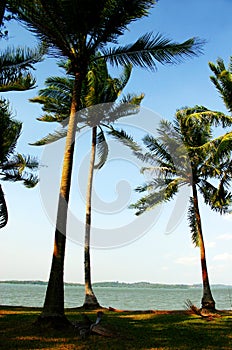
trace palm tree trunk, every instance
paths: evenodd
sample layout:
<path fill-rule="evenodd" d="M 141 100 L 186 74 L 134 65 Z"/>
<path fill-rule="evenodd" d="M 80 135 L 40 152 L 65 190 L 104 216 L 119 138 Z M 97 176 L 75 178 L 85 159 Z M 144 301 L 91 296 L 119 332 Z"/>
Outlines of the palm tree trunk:
<path fill-rule="evenodd" d="M 82 76 L 76 74 L 75 79 L 69 121 L 66 142 L 63 162 L 63 166 L 60 187 L 55 235 L 54 247 L 52 263 L 50 273 L 43 310 L 38 320 L 40 322 L 48 323 L 55 327 L 59 326 L 63 326 L 69 323 L 64 314 L 64 282 L 63 278 L 64 274 L 64 263 L 66 239 L 66 229 L 68 206 L 71 182 L 71 178 L 75 141 L 77 122 L 77 107 L 79 104 L 82 81 Z"/>
<path fill-rule="evenodd" d="M 83 307 L 90 309 L 101 307 L 100 306 L 93 291 L 91 281 L 91 273 L 90 250 L 90 242 L 91 220 L 91 210 L 92 190 L 93 178 L 95 158 L 96 150 L 96 146 L 97 126 L 92 127 L 92 140 L 91 153 L 89 171 L 87 188 L 86 201 L 86 215 L 85 236 L 84 259 L 85 286 L 85 299 Z"/>
<path fill-rule="evenodd" d="M 214 311 L 215 309 L 215 302 L 212 295 L 210 287 L 208 274 L 206 261 L 206 257 L 204 241 L 203 236 L 201 220 L 198 202 L 198 197 L 196 185 L 194 182 L 192 185 L 193 195 L 194 207 L 196 219 L 198 234 L 199 239 L 199 243 L 201 262 L 202 273 L 203 289 L 203 296 L 201 301 L 202 307 L 202 309 L 205 309 Z"/>

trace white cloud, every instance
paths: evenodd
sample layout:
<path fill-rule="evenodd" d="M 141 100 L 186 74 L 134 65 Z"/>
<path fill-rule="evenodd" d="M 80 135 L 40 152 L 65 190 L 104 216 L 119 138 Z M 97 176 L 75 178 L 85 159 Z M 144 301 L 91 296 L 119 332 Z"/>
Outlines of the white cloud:
<path fill-rule="evenodd" d="M 228 233 L 220 235 L 217 237 L 217 239 L 222 240 L 232 240 L 232 234 Z"/>
<path fill-rule="evenodd" d="M 213 260 L 216 261 L 232 261 L 232 254 L 226 253 L 221 253 L 223 254 L 219 254 L 215 256 L 214 256 Z"/>
<path fill-rule="evenodd" d="M 193 257 L 181 257 L 175 260 L 177 261 L 174 261 L 178 264 L 187 265 L 198 265 L 199 263 L 199 258 L 195 257 L 191 256 Z"/>

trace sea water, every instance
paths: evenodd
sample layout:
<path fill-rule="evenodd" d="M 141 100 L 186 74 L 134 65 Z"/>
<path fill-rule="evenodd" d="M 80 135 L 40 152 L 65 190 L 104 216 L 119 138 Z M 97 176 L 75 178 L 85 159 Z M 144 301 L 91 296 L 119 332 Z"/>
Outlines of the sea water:
<path fill-rule="evenodd" d="M 202 288 L 194 286 L 181 287 L 169 285 L 164 287 L 128 287 L 122 286 L 116 287 L 108 286 L 94 287 L 94 291 L 100 304 L 105 307 L 111 307 L 119 309 L 134 310 L 182 310 L 186 308 L 186 301 L 189 300 L 195 305 L 200 307 L 202 295 Z M 30 306 L 37 307 L 41 307 L 44 301 L 46 290 L 46 285 L 26 283 L 25 284 L 5 283 L 0 283 L 0 305 Z M 214 299 L 216 302 L 216 308 L 220 310 L 232 310 L 232 286 L 211 286 Z M 79 285 L 65 285 L 65 308 L 81 306 L 84 301 L 84 287 Z"/>

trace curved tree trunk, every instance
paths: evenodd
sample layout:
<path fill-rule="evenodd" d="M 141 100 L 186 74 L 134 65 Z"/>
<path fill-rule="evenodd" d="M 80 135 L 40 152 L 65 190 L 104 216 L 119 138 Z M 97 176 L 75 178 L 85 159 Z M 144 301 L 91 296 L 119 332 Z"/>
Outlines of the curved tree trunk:
<path fill-rule="evenodd" d="M 92 288 L 91 279 L 91 273 L 90 250 L 90 242 L 91 220 L 91 210 L 92 190 L 93 178 L 95 158 L 96 150 L 96 146 L 97 126 L 92 127 L 92 141 L 89 171 L 87 188 L 86 201 L 86 216 L 85 235 L 84 258 L 84 263 L 85 285 L 85 300 L 83 306 L 88 309 L 98 308 L 100 306 L 94 293 Z"/>
<path fill-rule="evenodd" d="M 196 185 L 194 182 L 192 185 L 193 195 L 194 207 L 196 219 L 198 234 L 199 239 L 199 243 L 201 262 L 202 273 L 203 289 L 203 296 L 201 301 L 202 307 L 202 309 L 205 309 L 213 311 L 215 310 L 215 302 L 212 295 L 210 287 L 208 274 L 206 261 L 206 257 L 205 248 L 202 230 L 201 220 L 198 202 L 198 197 Z"/>
<path fill-rule="evenodd" d="M 38 322 L 47 324 L 53 327 L 63 327 L 69 323 L 64 314 L 64 282 L 63 278 L 64 274 L 64 263 L 66 239 L 66 230 L 68 206 L 71 182 L 71 178 L 75 141 L 77 122 L 77 113 L 76 113 L 80 95 L 82 82 L 82 78 L 78 73 L 75 77 L 75 79 L 69 121 L 66 142 L 63 162 L 63 166 L 60 187 L 56 225 L 54 247 L 52 262 L 45 300 L 42 312 L 38 319 Z"/>

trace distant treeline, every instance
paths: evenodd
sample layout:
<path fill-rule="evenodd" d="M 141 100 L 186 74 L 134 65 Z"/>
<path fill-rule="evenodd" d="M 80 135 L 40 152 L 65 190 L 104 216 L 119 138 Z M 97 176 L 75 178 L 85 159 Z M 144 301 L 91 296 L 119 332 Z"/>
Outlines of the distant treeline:
<path fill-rule="evenodd" d="M 107 287 L 114 288 L 112 287 L 123 288 L 155 288 L 159 289 L 160 288 L 164 288 L 171 289 L 169 288 L 184 289 L 200 288 L 203 286 L 200 284 L 195 284 L 191 285 L 187 284 L 163 284 L 155 283 L 143 282 L 129 283 L 114 281 L 116 282 L 101 282 L 93 283 L 94 288 L 95 287 Z M 43 281 L 35 280 L 27 280 L 23 281 L 19 280 L 6 280 L 4 281 L 0 281 L 0 283 L 9 284 L 21 284 L 42 285 L 47 285 L 47 282 Z M 212 284 L 213 288 L 231 288 L 232 286 L 232 285 L 218 284 Z M 65 286 L 77 286 L 84 287 L 84 285 L 80 283 L 65 283 Z"/>

